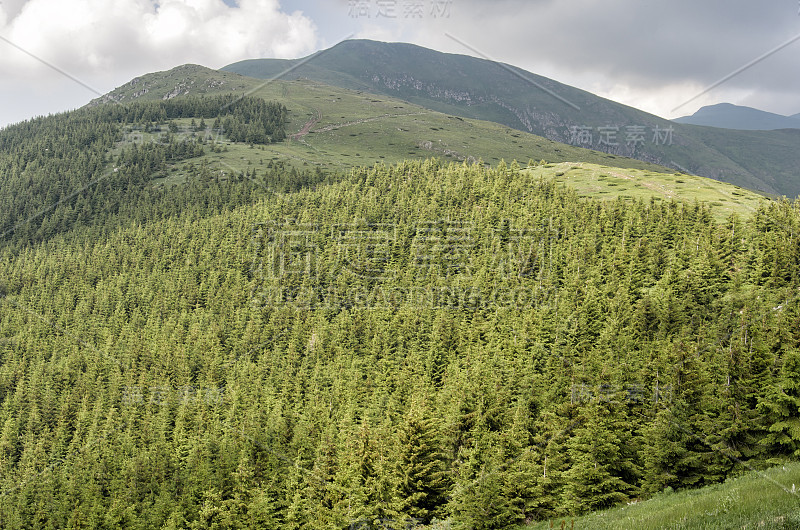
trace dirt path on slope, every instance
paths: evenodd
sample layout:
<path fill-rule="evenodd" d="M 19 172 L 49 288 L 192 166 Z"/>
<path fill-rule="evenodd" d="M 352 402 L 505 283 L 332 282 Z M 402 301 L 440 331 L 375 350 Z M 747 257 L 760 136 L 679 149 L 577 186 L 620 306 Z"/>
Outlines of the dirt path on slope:
<path fill-rule="evenodd" d="M 617 172 L 608 172 L 613 176 L 627 180 L 631 180 L 652 191 L 657 192 L 662 194 L 668 198 L 673 199 L 678 197 L 671 191 L 665 187 L 661 185 L 643 180 L 636 179 L 629 175 L 622 174 Z"/>
<path fill-rule="evenodd" d="M 374 117 L 361 119 L 344 123 L 331 125 L 318 129 L 312 132 L 318 133 L 323 132 L 327 132 L 350 126 L 382 120 L 389 118 L 394 118 L 398 117 L 422 115 L 429 114 L 429 112 L 418 112 L 414 113 L 394 114 L 386 114 Z"/>
<path fill-rule="evenodd" d="M 320 121 L 321 121 L 323 116 L 321 111 L 317 109 L 314 109 L 315 115 L 307 122 L 303 126 L 300 131 L 290 136 L 292 139 L 297 140 L 308 134 L 313 126 Z"/>

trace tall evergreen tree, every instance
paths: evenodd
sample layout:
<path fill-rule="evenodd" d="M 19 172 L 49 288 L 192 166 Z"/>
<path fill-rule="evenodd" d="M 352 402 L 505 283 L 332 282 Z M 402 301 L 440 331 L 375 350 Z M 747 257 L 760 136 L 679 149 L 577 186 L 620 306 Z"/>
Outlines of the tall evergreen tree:
<path fill-rule="evenodd" d="M 792 351 L 784 357 L 778 381 L 769 388 L 765 397 L 757 407 L 766 414 L 769 427 L 767 436 L 762 440 L 763 444 L 771 447 L 775 450 L 796 457 L 800 457 L 800 352 Z"/>
<path fill-rule="evenodd" d="M 435 516 L 443 515 L 442 511 L 448 486 L 445 470 L 445 462 L 437 440 L 437 430 L 433 421 L 424 415 L 424 410 L 418 405 L 414 405 L 408 412 L 399 427 L 397 439 L 398 450 L 395 467 L 395 473 L 397 481 L 397 510 L 402 516 L 428 524 Z"/>

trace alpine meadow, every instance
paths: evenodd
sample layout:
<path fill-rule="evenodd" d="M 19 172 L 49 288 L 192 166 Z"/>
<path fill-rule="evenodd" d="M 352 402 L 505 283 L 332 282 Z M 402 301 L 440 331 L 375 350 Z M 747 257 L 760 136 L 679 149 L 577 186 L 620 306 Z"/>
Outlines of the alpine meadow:
<path fill-rule="evenodd" d="M 0 129 L 0 529 L 464 529 L 800 529 L 800 221 L 799 128 L 776 128 L 798 119 L 725 104 L 694 117 L 752 123 L 746 131 L 674 122 L 507 65 L 403 43 L 350 40 L 304 59 L 243 59 L 218 70 L 190 64 L 141 75 L 79 108 L 13 123 Z M 587 144 L 573 136 L 582 125 L 596 134 Z"/>

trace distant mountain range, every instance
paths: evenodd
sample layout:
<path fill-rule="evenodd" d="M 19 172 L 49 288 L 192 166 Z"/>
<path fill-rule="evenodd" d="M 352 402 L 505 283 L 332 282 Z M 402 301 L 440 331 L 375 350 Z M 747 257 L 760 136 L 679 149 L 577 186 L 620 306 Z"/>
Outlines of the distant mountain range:
<path fill-rule="evenodd" d="M 739 106 L 728 103 L 722 103 L 717 105 L 705 106 L 692 115 L 673 120 L 679 123 L 742 130 L 763 130 L 800 129 L 800 113 L 792 116 L 785 116 L 744 106 Z"/>
<path fill-rule="evenodd" d="M 447 54 L 410 44 L 349 40 L 305 58 L 296 60 L 262 59 L 247 60 L 226 66 L 221 70 L 261 79 L 290 79 L 304 78 L 338 87 L 391 96 L 454 116 L 492 121 L 556 141 L 667 166 L 770 194 L 794 197 L 800 195 L 800 178 L 795 170 L 800 164 L 800 129 L 786 129 L 771 131 L 738 131 L 676 123 L 509 65 L 463 55 Z"/>

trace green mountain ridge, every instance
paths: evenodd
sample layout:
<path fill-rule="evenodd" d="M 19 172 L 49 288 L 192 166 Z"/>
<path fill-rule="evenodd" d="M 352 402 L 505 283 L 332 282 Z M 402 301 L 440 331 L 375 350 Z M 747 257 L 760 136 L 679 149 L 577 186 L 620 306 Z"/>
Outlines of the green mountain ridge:
<path fill-rule="evenodd" d="M 259 83 L 248 77 L 230 73 L 221 73 L 217 71 L 200 65 L 186 64 L 174 68 L 168 71 L 149 73 L 135 78 L 118 88 L 88 103 L 86 107 L 91 108 L 101 104 L 126 103 L 134 101 L 167 100 L 177 97 L 208 95 L 233 92 L 243 93 L 256 87 Z"/>
<path fill-rule="evenodd" d="M 192 65 L 140 77 L 78 111 L 23 122 L 0 130 L 0 526 L 6 528 L 325 529 L 443 527 L 493 530 L 582 516 L 618 527 L 696 522 L 791 528 L 796 497 L 788 489 L 800 455 L 800 262 L 798 202 L 766 199 L 747 189 L 624 157 L 571 146 L 491 122 L 440 113 L 400 99 L 303 80 L 266 82 Z M 766 471 L 783 486 L 753 502 L 758 486 L 745 472 L 785 463 L 793 472 Z M 721 498 L 726 511 L 708 515 Z"/>
<path fill-rule="evenodd" d="M 691 116 L 687 116 L 673 120 L 674 122 L 722 128 L 745 130 L 764 130 L 795 129 L 800 128 L 800 121 L 797 116 L 785 116 L 756 109 L 749 107 L 739 106 L 727 103 L 722 103 L 701 108 Z"/>
<path fill-rule="evenodd" d="M 716 218 L 725 219 L 732 211 L 748 216 L 757 206 L 759 196 L 736 186 L 677 174 L 667 168 L 628 158 L 560 143 L 493 123 L 443 114 L 393 98 L 335 87 L 307 80 L 265 82 L 191 64 L 167 71 L 145 75 L 91 103 L 90 108 L 103 101 L 169 101 L 171 97 L 183 98 L 214 93 L 247 94 L 284 103 L 288 109 L 288 141 L 264 146 L 257 152 L 242 144 L 227 143 L 225 152 L 208 153 L 198 160 L 224 172 L 249 171 L 263 164 L 265 159 L 292 165 L 301 170 L 306 167 L 316 167 L 328 172 L 345 170 L 358 165 L 401 162 L 406 159 L 434 156 L 453 161 L 483 161 L 495 166 L 502 160 L 545 160 L 555 165 L 554 169 L 545 171 L 549 177 L 574 187 L 585 196 L 603 198 L 619 196 L 703 201 L 711 206 Z M 180 181 L 184 172 L 177 172 L 168 182 Z M 179 120 L 183 129 L 191 129 L 187 120 Z M 128 136 L 143 127 L 128 127 Z M 622 173 L 619 178 L 597 178 Z M 584 165 L 598 167 L 575 170 Z M 142 137 L 156 139 L 155 134 Z"/>
<path fill-rule="evenodd" d="M 610 508 L 666 492 L 712 485 L 800 457 L 800 337 L 798 203 L 764 200 L 745 189 L 613 155 L 569 146 L 494 123 L 442 114 L 389 97 L 334 87 L 310 80 L 262 82 L 194 65 L 140 78 L 109 96 L 125 99 L 17 124 L 0 131 L 0 525 L 4 528 L 326 529 L 436 527 L 500 529 Z"/>
<path fill-rule="evenodd" d="M 385 43 L 363 40 L 350 40 L 303 59 L 291 60 L 257 59 L 243 61 L 226 66 L 222 70 L 264 79 L 272 79 L 288 70 L 284 79 L 306 78 L 332 85 L 396 97 L 438 111 L 458 116 L 492 121 L 564 143 L 577 143 L 576 128 L 587 127 L 592 133 L 591 141 L 581 145 L 602 151 L 635 158 L 731 183 L 757 191 L 794 197 L 800 194 L 800 180 L 794 170 L 800 163 L 800 135 L 795 131 L 770 131 L 747 136 L 737 131 L 720 131 L 705 127 L 678 124 L 511 66 L 462 55 L 447 54 L 404 43 Z M 628 127 L 641 127 L 645 132 L 645 141 L 627 144 Z M 674 128 L 671 146 L 652 141 L 657 133 Z M 610 139 L 600 128 L 616 127 L 616 140 L 602 142 Z M 761 164 L 765 157 L 773 161 L 767 168 Z"/>

